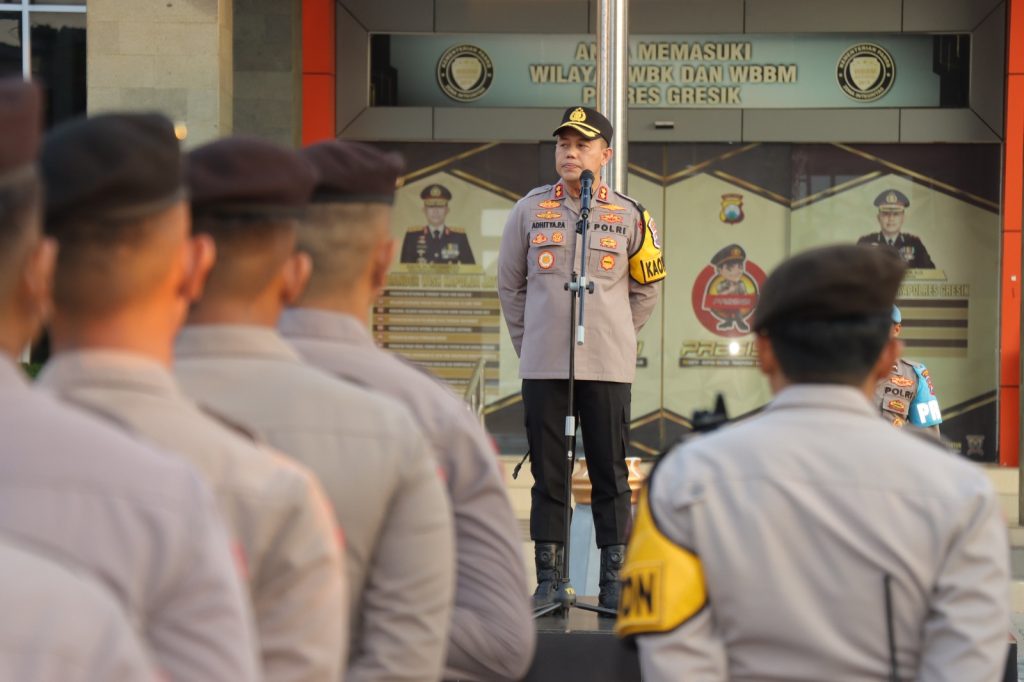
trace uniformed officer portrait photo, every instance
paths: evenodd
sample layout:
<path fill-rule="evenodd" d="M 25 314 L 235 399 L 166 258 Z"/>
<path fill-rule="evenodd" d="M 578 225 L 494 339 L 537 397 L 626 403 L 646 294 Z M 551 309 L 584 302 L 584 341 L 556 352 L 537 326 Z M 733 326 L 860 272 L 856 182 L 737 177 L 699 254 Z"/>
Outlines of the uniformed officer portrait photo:
<path fill-rule="evenodd" d="M 448 188 L 439 184 L 430 184 L 420 193 L 427 225 L 409 228 L 403 240 L 400 262 L 412 264 L 476 264 L 465 230 L 449 227 L 446 223 L 452 194 Z"/>
<path fill-rule="evenodd" d="M 896 251 L 909 268 L 934 269 L 935 266 L 922 240 L 917 236 L 902 231 L 903 226 L 910 203 L 909 198 L 897 189 L 888 189 L 878 194 L 874 201 L 874 206 L 878 208 L 877 217 L 880 231 L 862 236 L 857 241 L 858 245 L 878 246 L 890 248 Z"/>

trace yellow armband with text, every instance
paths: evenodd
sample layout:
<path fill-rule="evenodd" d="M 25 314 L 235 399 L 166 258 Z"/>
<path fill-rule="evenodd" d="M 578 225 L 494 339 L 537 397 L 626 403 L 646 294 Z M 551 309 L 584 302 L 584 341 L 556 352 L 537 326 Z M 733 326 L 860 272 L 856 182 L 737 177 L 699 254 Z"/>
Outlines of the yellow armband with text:
<path fill-rule="evenodd" d="M 629 269 L 631 278 L 639 284 L 649 284 L 665 279 L 666 273 L 662 252 L 656 226 L 648 211 L 641 210 L 642 217 L 640 226 L 642 230 L 640 246 L 629 258 Z"/>
<path fill-rule="evenodd" d="M 620 573 L 621 593 L 615 632 L 620 637 L 667 632 L 680 626 L 699 612 L 706 604 L 706 591 L 702 565 L 696 554 L 672 542 L 657 527 L 650 509 L 647 486 L 641 492 L 632 533 Z"/>

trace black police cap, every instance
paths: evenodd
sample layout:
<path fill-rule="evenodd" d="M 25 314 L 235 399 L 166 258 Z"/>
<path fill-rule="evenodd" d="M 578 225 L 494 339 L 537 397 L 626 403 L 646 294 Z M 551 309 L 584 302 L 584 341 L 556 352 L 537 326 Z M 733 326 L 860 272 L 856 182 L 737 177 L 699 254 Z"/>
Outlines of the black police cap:
<path fill-rule="evenodd" d="M 719 267 L 730 261 L 742 261 L 746 260 L 746 254 L 744 249 L 739 244 L 731 244 L 722 248 L 712 257 L 711 262 L 714 266 Z"/>
<path fill-rule="evenodd" d="M 289 148 L 255 137 L 239 135 L 225 138 L 197 147 L 188 154 L 187 180 L 194 214 L 214 214 L 227 217 L 236 216 L 268 217 L 301 215 L 319 179 L 317 171 L 308 160 Z"/>
<path fill-rule="evenodd" d="M 87 118 L 77 118 L 57 126 L 44 139 L 40 160 L 42 175 L 47 188 L 45 204 L 47 229 L 58 227 L 70 219 L 77 221 L 109 220 L 114 221 L 141 219 L 159 213 L 185 197 L 183 159 L 173 125 L 165 116 L 153 113 L 110 113 Z"/>
<path fill-rule="evenodd" d="M 567 108 L 563 115 L 561 123 L 552 134 L 556 136 L 564 130 L 572 130 L 591 140 L 601 137 L 610 145 L 613 137 L 613 128 L 609 120 L 593 108 L 578 106 Z"/>
<path fill-rule="evenodd" d="M 320 176 L 312 197 L 312 203 L 372 203 L 393 204 L 395 191 L 404 168 L 404 161 L 401 155 L 395 152 L 384 152 L 368 144 L 348 141 L 333 140 L 315 144 L 302 150 L 300 154 L 315 166 Z"/>
<path fill-rule="evenodd" d="M 446 206 L 452 198 L 452 194 L 445 186 L 438 184 L 430 184 L 421 191 L 420 196 L 426 206 Z"/>
<path fill-rule="evenodd" d="M 804 321 L 824 321 L 875 317 L 889 319 L 905 269 L 903 261 L 892 250 L 850 245 L 835 245 L 805 251 L 784 261 L 769 276 L 762 287 L 754 318 L 753 330 L 770 332 L 774 324 Z"/>
<path fill-rule="evenodd" d="M 905 209 L 909 207 L 910 203 L 909 198 L 903 193 L 898 190 L 893 189 L 889 189 L 878 194 L 874 201 L 874 206 L 887 209 Z"/>

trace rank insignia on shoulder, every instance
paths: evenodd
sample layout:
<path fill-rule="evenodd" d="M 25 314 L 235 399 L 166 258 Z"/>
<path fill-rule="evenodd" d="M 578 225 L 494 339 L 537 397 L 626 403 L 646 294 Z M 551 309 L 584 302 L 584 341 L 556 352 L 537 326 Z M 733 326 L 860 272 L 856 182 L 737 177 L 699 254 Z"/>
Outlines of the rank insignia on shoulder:
<path fill-rule="evenodd" d="M 564 239 L 564 233 L 560 231 L 552 232 L 551 241 L 554 243 L 563 243 Z"/>
<path fill-rule="evenodd" d="M 618 247 L 618 243 L 616 239 L 612 237 L 602 237 L 599 242 L 601 247 L 615 249 Z"/>
<path fill-rule="evenodd" d="M 623 223 L 623 217 L 619 215 L 612 213 L 599 215 L 602 222 L 613 223 Z"/>
<path fill-rule="evenodd" d="M 653 518 L 648 497 L 649 492 L 646 485 L 641 492 L 635 520 L 623 567 L 620 572 L 621 594 L 615 632 L 620 637 L 671 631 L 699 613 L 707 601 L 703 568 L 699 558 L 695 553 L 674 543 L 661 532 Z"/>
<path fill-rule="evenodd" d="M 560 199 L 564 197 L 564 187 L 561 183 L 557 183 L 554 189 L 554 199 Z"/>
<path fill-rule="evenodd" d="M 601 206 L 601 210 L 610 211 L 624 211 L 628 209 L 625 207 L 609 203 Z"/>
<path fill-rule="evenodd" d="M 538 256 L 538 265 L 542 270 L 547 270 L 553 267 L 555 263 L 555 255 L 550 251 L 542 251 Z"/>
<path fill-rule="evenodd" d="M 887 405 L 887 409 L 900 412 L 905 412 L 907 408 L 907 404 L 899 400 L 890 400 Z"/>
<path fill-rule="evenodd" d="M 548 238 L 542 233 L 538 233 L 531 241 L 532 244 L 537 245 L 543 244 L 548 242 Z"/>
<path fill-rule="evenodd" d="M 613 269 L 615 265 L 615 258 L 612 254 L 607 254 L 602 257 L 600 261 L 601 268 L 607 271 Z"/>
<path fill-rule="evenodd" d="M 906 388 L 914 386 L 914 381 L 908 377 L 898 376 L 892 376 L 888 379 L 893 385 Z"/>
<path fill-rule="evenodd" d="M 551 200 L 546 200 L 539 203 L 538 207 L 545 209 L 559 208 L 561 205 L 560 201 Z"/>
<path fill-rule="evenodd" d="M 553 211 L 544 211 L 536 214 L 536 217 L 547 220 L 557 219 L 562 217 L 561 213 Z"/>
<path fill-rule="evenodd" d="M 608 189 L 606 185 L 602 185 L 598 193 L 597 200 L 604 202 L 608 202 Z"/>

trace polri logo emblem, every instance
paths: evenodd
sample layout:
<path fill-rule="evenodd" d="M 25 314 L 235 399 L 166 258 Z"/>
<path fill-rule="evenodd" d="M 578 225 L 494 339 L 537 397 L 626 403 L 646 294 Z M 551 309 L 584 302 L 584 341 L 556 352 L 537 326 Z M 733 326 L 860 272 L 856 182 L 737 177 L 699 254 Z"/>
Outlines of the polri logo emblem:
<path fill-rule="evenodd" d="M 494 66 L 488 54 L 480 48 L 473 45 L 463 44 L 449 47 L 441 56 L 437 65 L 437 81 L 443 92 L 450 98 L 458 102 L 469 102 L 477 100 L 485 94 L 493 82 L 494 74 Z"/>
<path fill-rule="evenodd" d="M 721 207 L 719 215 L 720 221 L 727 224 L 736 224 L 742 221 L 745 216 L 743 209 L 743 195 L 736 193 L 728 193 L 721 195 Z"/>
<path fill-rule="evenodd" d="M 891 89 L 895 81 L 896 71 L 892 55 L 883 47 L 874 43 L 860 43 L 849 48 L 840 57 L 837 63 L 836 75 L 839 86 L 848 97 L 860 102 L 873 102 L 885 96 Z"/>

